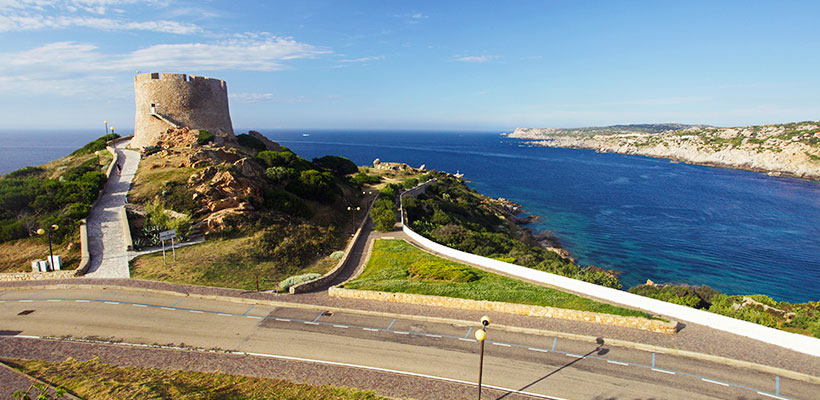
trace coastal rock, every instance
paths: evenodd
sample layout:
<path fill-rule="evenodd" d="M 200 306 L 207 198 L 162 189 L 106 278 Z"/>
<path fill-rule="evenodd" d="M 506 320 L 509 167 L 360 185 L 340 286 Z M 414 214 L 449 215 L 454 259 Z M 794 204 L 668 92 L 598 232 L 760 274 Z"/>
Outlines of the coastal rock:
<path fill-rule="evenodd" d="M 248 135 L 258 140 L 264 144 L 266 148 L 266 150 L 278 152 L 284 151 L 281 145 L 269 139 L 257 131 L 252 130 L 248 132 Z"/>

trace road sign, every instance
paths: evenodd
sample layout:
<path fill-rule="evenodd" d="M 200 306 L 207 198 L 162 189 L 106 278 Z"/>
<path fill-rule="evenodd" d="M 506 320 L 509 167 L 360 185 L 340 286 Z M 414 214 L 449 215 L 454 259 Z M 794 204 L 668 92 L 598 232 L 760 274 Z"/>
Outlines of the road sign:
<path fill-rule="evenodd" d="M 175 229 L 171 229 L 173 230 L 169 230 L 160 232 L 159 237 L 161 241 L 172 239 L 176 237 L 177 233 Z"/>

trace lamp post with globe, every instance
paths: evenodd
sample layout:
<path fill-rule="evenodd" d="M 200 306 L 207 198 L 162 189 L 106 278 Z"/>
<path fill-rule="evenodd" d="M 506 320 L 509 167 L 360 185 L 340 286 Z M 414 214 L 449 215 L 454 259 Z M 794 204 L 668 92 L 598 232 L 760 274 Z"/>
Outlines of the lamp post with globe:
<path fill-rule="evenodd" d="M 48 264 L 51 269 L 53 269 L 54 258 L 53 253 L 52 247 L 51 232 L 59 229 L 58 225 L 55 224 L 50 227 L 50 229 L 46 230 L 42 228 L 38 229 L 37 234 L 40 235 L 47 234 L 48 238 L 49 248 L 49 255 L 50 255 Z"/>
<path fill-rule="evenodd" d="M 490 319 L 488 316 L 484 316 L 481 318 L 482 328 L 476 331 L 475 337 L 480 343 L 480 360 L 479 367 L 478 390 L 478 400 L 482 399 L 481 398 L 482 381 L 483 369 L 484 344 L 486 337 L 486 329 L 490 323 Z"/>
<path fill-rule="evenodd" d="M 108 134 L 108 121 L 106 121 L 108 120 L 104 121 L 105 127 L 105 133 Z"/>

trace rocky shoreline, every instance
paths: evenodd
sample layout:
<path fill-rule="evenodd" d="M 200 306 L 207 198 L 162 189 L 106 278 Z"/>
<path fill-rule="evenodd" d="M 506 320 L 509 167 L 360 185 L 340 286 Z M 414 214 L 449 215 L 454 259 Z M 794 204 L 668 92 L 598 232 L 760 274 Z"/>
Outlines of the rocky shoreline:
<path fill-rule="evenodd" d="M 772 176 L 789 176 L 820 181 L 820 123 L 808 122 L 803 123 L 732 128 L 694 127 L 657 133 L 625 133 L 585 135 L 569 133 L 565 130 L 517 128 L 508 138 L 531 139 L 525 143 L 535 146 L 588 149 L 600 152 L 608 152 L 670 159 L 675 162 L 740 169 L 766 173 Z"/>

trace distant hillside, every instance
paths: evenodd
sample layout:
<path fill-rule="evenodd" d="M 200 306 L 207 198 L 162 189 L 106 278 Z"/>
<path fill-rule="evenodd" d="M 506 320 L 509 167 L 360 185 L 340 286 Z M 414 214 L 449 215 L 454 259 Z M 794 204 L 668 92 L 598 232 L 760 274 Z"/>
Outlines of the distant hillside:
<path fill-rule="evenodd" d="M 663 132 L 680 130 L 695 127 L 707 127 L 703 125 L 690 125 L 675 123 L 664 123 L 662 124 L 641 124 L 615 125 L 600 127 L 562 128 L 517 128 L 509 137 L 525 139 L 536 139 L 549 138 L 555 136 L 567 136 L 590 137 L 597 135 L 624 134 L 654 134 Z"/>
<path fill-rule="evenodd" d="M 618 125 L 609 127 L 568 129 L 539 128 L 533 129 L 518 128 L 508 137 L 534 140 L 527 143 L 538 146 L 591 149 L 601 152 L 613 152 L 671 159 L 691 163 L 766 172 L 774 176 L 787 175 L 820 180 L 820 121 L 802 122 L 728 128 L 719 128 L 701 125 L 690 126 L 679 124 Z"/>

